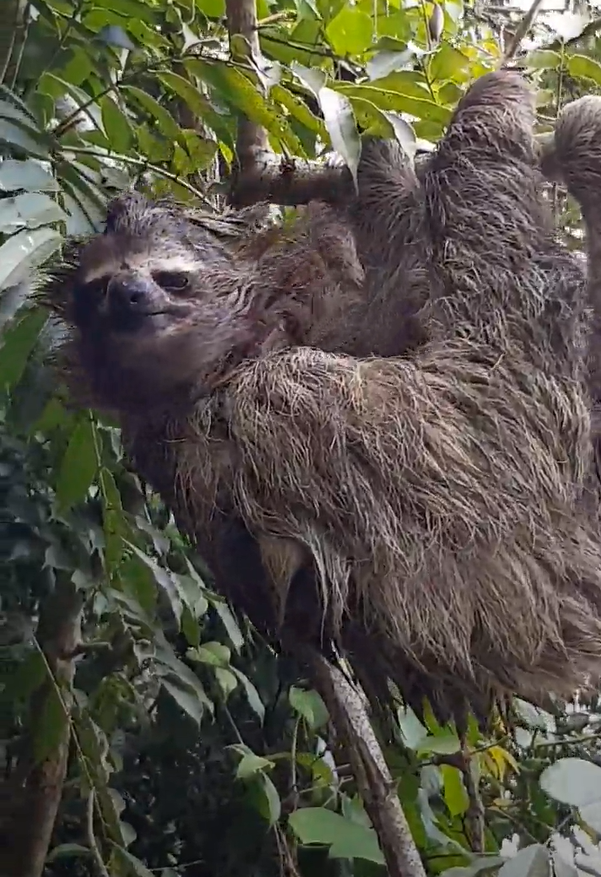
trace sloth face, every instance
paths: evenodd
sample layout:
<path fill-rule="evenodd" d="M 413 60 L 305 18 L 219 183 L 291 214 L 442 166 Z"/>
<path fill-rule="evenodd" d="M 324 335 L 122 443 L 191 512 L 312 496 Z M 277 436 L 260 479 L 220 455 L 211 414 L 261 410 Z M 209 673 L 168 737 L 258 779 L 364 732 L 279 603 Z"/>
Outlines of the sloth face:
<path fill-rule="evenodd" d="M 154 204 L 137 194 L 119 197 L 109 208 L 106 231 L 84 247 L 72 288 L 70 310 L 77 332 L 77 357 L 90 378 L 95 393 L 105 405 L 119 409 L 182 402 L 211 389 L 224 374 L 252 352 L 256 343 L 257 325 L 251 321 L 253 302 L 249 284 L 249 269 L 244 272 L 237 267 L 220 241 L 206 230 L 185 219 L 176 209 Z"/>

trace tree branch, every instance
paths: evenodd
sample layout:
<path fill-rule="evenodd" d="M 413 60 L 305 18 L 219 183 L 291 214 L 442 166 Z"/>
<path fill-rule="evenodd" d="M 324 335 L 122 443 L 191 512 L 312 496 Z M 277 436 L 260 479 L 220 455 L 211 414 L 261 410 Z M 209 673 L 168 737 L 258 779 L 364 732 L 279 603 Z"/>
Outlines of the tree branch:
<path fill-rule="evenodd" d="M 360 696 L 340 670 L 334 667 L 319 653 L 307 647 L 299 647 L 299 656 L 310 668 L 313 683 L 321 695 L 329 711 L 336 734 L 343 739 L 357 785 L 366 809 L 377 835 L 390 877 L 426 877 L 426 872 L 398 798 L 394 783 Z"/>
<path fill-rule="evenodd" d="M 532 27 L 544 0 L 534 0 L 518 24 L 516 30 L 505 49 L 502 62 L 504 64 L 514 58 L 518 51 L 522 41 Z"/>
<path fill-rule="evenodd" d="M 62 656 L 73 654 L 80 637 L 82 596 L 70 581 L 60 580 L 42 606 L 37 633 L 37 642 L 47 670 L 47 677 L 32 697 L 30 715 L 30 728 L 14 774 L 3 784 L 0 811 L 0 873 L 17 877 L 41 877 L 61 797 L 66 772 L 71 730 L 70 717 L 72 695 L 71 688 L 75 669 L 73 661 Z M 42 732 L 51 736 L 51 751 L 39 753 Z"/>
<path fill-rule="evenodd" d="M 307 203 L 312 200 L 321 200 L 331 204 L 343 202 L 352 196 L 354 190 L 352 178 L 346 166 L 341 164 L 333 165 L 276 155 L 268 151 L 255 150 L 251 159 L 236 176 L 230 192 L 230 203 L 237 208 L 250 206 L 261 201 L 288 206 L 294 206 Z"/>

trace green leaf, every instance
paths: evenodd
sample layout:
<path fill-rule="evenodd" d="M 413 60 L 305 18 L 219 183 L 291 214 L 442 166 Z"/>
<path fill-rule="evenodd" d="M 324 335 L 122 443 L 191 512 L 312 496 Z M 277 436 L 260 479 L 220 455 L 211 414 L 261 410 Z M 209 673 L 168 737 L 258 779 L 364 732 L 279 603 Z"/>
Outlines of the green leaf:
<path fill-rule="evenodd" d="M 111 96 L 105 95 L 100 102 L 103 123 L 107 137 L 113 149 L 118 153 L 127 154 L 131 146 L 133 139 L 133 133 L 129 121 L 116 102 Z"/>
<path fill-rule="evenodd" d="M 23 161 L 6 159 L 0 163 L 0 191 L 9 192 L 20 190 L 24 190 L 32 192 L 39 191 L 55 191 L 58 187 L 56 179 L 35 160 L 27 160 Z"/>
<path fill-rule="evenodd" d="M 39 87 L 41 91 L 55 98 L 59 98 L 66 94 L 70 96 L 80 110 L 82 116 L 86 116 L 95 129 L 105 134 L 100 107 L 90 94 L 72 83 L 61 78 L 55 74 L 49 71 L 44 74 Z"/>
<path fill-rule="evenodd" d="M 240 682 L 245 692 L 249 705 L 253 710 L 262 723 L 265 716 L 265 707 L 261 700 L 258 692 L 253 683 L 249 680 L 247 676 L 235 667 L 230 667 L 231 670 L 236 676 Z"/>
<path fill-rule="evenodd" d="M 225 601 L 219 597 L 211 597 L 210 602 L 220 619 L 235 650 L 239 652 L 244 645 L 245 641 L 239 626 L 231 610 Z"/>
<path fill-rule="evenodd" d="M 364 98 L 383 110 L 407 113 L 419 119 L 434 121 L 444 126 L 451 120 L 451 110 L 432 101 L 372 86 L 360 85 L 351 85 L 334 83 L 333 87 L 336 91 L 349 97 Z"/>
<path fill-rule="evenodd" d="M 570 75 L 576 78 L 587 79 L 591 80 L 600 86 L 601 82 L 601 64 L 592 58 L 582 55 L 572 55 L 567 57 L 567 68 Z"/>
<path fill-rule="evenodd" d="M 262 126 L 281 144 L 285 145 L 293 154 L 305 155 L 302 145 L 288 124 L 277 111 L 273 104 L 260 94 L 253 82 L 236 68 L 221 62 L 209 62 L 195 58 L 184 61 L 189 72 L 214 88 L 225 101 L 247 117 L 250 121 Z"/>
<path fill-rule="evenodd" d="M 236 778 L 240 780 L 244 780 L 251 777 L 267 768 L 271 769 L 275 766 L 274 762 L 253 753 L 248 753 L 243 756 L 238 765 L 236 773 Z"/>
<path fill-rule="evenodd" d="M 534 51 L 528 54 L 525 60 L 526 65 L 532 69 L 549 70 L 556 70 L 562 65 L 562 57 L 558 52 L 543 49 Z"/>
<path fill-rule="evenodd" d="M 194 690 L 172 676 L 170 679 L 162 679 L 162 685 L 183 711 L 200 726 L 204 713 L 204 704 L 199 698 Z"/>
<path fill-rule="evenodd" d="M 17 119 L 9 117 L 3 117 L 0 113 L 0 142 L 4 143 L 10 151 L 21 151 L 41 159 L 48 160 L 51 141 L 47 136 Z"/>
<path fill-rule="evenodd" d="M 202 644 L 198 649 L 190 649 L 188 652 L 189 659 L 212 666 L 229 667 L 231 654 L 229 649 L 225 645 L 215 642 L 211 642 Z"/>
<path fill-rule="evenodd" d="M 181 130 L 167 109 L 166 109 L 153 97 L 141 89 L 134 86 L 123 86 L 122 91 L 129 94 L 156 120 L 161 133 L 168 139 L 172 141 L 179 141 L 181 134 Z"/>
<path fill-rule="evenodd" d="M 366 71 L 371 81 L 376 81 L 386 77 L 406 66 L 413 56 L 413 51 L 407 48 L 397 51 L 381 51 L 372 56 L 366 65 Z"/>
<path fill-rule="evenodd" d="M 225 0 L 197 0 L 197 6 L 207 17 L 214 18 L 222 18 L 225 14 Z"/>
<path fill-rule="evenodd" d="M 98 470 L 98 462 L 95 444 L 94 427 L 89 415 L 85 414 L 77 423 L 70 437 L 69 442 L 59 468 L 56 489 L 56 497 L 58 508 L 63 513 L 79 502 L 83 502 Z"/>
<path fill-rule="evenodd" d="M 327 80 L 327 76 L 323 71 L 316 68 L 308 68 L 294 60 L 290 66 L 291 71 L 307 89 L 317 97 L 320 90 L 324 87 Z"/>
<path fill-rule="evenodd" d="M 57 860 L 72 857 L 83 856 L 87 856 L 91 855 L 91 850 L 87 847 L 74 843 L 67 843 L 63 844 L 59 844 L 51 850 L 46 858 L 46 865 Z"/>
<path fill-rule="evenodd" d="M 225 700 L 238 688 L 238 680 L 233 672 L 229 669 L 221 667 L 215 667 L 215 677 L 223 695 Z"/>
<path fill-rule="evenodd" d="M 290 826 L 303 844 L 324 844 L 330 846 L 330 856 L 337 858 L 361 858 L 383 865 L 385 861 L 379 846 L 375 831 L 345 818 L 326 808 L 316 807 L 298 809 L 288 817 Z"/>
<path fill-rule="evenodd" d="M 429 70 L 431 80 L 437 83 L 442 83 L 450 80 L 455 82 L 460 81 L 465 81 L 470 76 L 470 59 L 460 51 L 452 46 L 448 42 L 443 41 L 431 60 Z"/>
<path fill-rule="evenodd" d="M 327 723 L 329 716 L 328 710 L 319 694 L 315 690 L 306 691 L 295 686 L 291 686 L 289 694 L 289 698 L 290 704 L 295 711 L 305 719 L 311 730 L 315 731 L 322 727 Z"/>
<path fill-rule="evenodd" d="M 449 765 L 441 765 L 440 768 L 443 780 L 444 788 L 444 799 L 448 810 L 452 817 L 460 816 L 467 812 L 469 805 L 469 797 L 466 790 L 461 773 L 457 768 Z"/>
<path fill-rule="evenodd" d="M 0 247 L 0 290 L 15 285 L 28 276 L 32 270 L 40 265 L 58 249 L 62 239 L 61 235 L 53 229 L 45 227 L 29 231 L 24 230 L 8 238 Z"/>
<path fill-rule="evenodd" d="M 182 596 L 176 576 L 169 570 L 162 567 L 152 558 L 142 551 L 133 543 L 129 543 L 129 546 L 135 554 L 151 571 L 157 583 L 168 597 L 174 617 L 180 624 L 183 608 Z"/>
<path fill-rule="evenodd" d="M 406 746 L 411 749 L 415 750 L 419 744 L 427 735 L 427 730 L 411 708 L 407 707 L 399 707 L 397 714 L 397 718 L 402 735 Z"/>
<path fill-rule="evenodd" d="M 326 28 L 326 35 L 335 53 L 342 57 L 361 54 L 371 46 L 373 35 L 373 24 L 371 16 L 353 6 L 345 5 L 341 10 L 330 22 Z"/>
<path fill-rule="evenodd" d="M 2 344 L 0 348 L 0 387 L 10 390 L 19 383 L 30 356 L 35 346 L 41 330 L 46 322 L 47 316 L 41 308 L 28 308 L 22 316 L 17 316 L 11 324 L 2 332 Z M 2 252 L 0 247 L 0 257 Z"/>
<path fill-rule="evenodd" d="M 544 846 L 540 844 L 533 844 L 520 850 L 517 855 L 506 861 L 498 872 L 498 877 L 547 877 L 550 873 L 550 854 L 548 849 Z"/>
<path fill-rule="evenodd" d="M 46 664 L 39 650 L 36 649 L 31 651 L 25 659 L 21 662 L 16 670 L 11 676 L 6 684 L 3 694 L 8 693 L 13 697 L 25 701 L 29 699 L 33 693 L 40 687 L 47 677 L 47 669 Z"/>
<path fill-rule="evenodd" d="M 258 772 L 250 783 L 248 791 L 250 800 L 255 808 L 271 827 L 279 820 L 281 813 L 281 802 L 276 787 L 268 776 L 262 772 Z"/>
<path fill-rule="evenodd" d="M 357 129 L 351 103 L 346 97 L 327 87 L 323 87 L 319 91 L 317 96 L 333 148 L 345 161 L 356 183 L 357 169 L 361 153 L 361 143 Z"/>
<path fill-rule="evenodd" d="M 177 658 L 171 647 L 162 635 L 155 634 L 156 649 L 157 671 L 171 678 L 175 676 L 179 683 L 191 689 L 202 704 L 212 713 L 214 708 L 199 679 L 193 671 L 182 661 Z"/>
<path fill-rule="evenodd" d="M 272 98 L 278 103 L 282 105 L 292 116 L 308 129 L 318 135 L 324 140 L 327 134 L 323 121 L 312 113 L 305 102 L 301 100 L 294 95 L 287 89 L 281 85 L 277 85 L 272 87 L 271 94 Z"/>
<path fill-rule="evenodd" d="M 63 221 L 68 217 L 53 198 L 41 192 L 28 192 L 16 196 L 0 199 L 0 232 L 9 235 L 23 228 L 33 229 L 46 224 Z"/>

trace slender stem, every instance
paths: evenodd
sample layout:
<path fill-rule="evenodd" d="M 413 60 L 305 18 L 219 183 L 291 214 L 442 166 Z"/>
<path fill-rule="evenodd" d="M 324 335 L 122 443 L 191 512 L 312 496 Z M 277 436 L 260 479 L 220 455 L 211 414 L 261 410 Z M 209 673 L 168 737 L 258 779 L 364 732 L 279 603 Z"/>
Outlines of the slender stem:
<path fill-rule="evenodd" d="M 100 159 L 105 159 L 109 157 L 127 164 L 149 170 L 179 185 L 201 200 L 208 206 L 211 207 L 210 201 L 198 190 L 193 186 L 178 176 L 156 165 L 150 163 L 145 160 L 119 154 L 116 153 L 109 155 L 93 148 L 83 147 L 78 147 L 69 145 L 66 151 L 77 154 L 88 155 Z"/>

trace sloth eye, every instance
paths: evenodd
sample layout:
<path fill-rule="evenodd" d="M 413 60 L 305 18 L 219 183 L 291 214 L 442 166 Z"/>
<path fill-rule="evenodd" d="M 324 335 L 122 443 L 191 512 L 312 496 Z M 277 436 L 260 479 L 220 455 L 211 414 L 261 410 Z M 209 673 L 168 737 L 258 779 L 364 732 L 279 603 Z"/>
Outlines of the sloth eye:
<path fill-rule="evenodd" d="M 180 272 L 161 271 L 156 273 L 153 275 L 155 282 L 167 291 L 183 291 L 189 284 L 189 277 L 186 273 Z"/>

